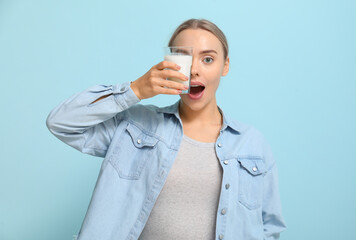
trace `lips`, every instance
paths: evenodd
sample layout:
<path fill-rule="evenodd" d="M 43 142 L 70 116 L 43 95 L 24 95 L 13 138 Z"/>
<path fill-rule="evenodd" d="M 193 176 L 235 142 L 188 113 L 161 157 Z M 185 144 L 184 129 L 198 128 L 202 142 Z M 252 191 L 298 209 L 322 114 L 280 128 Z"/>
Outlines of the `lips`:
<path fill-rule="evenodd" d="M 191 99 L 196 100 L 200 99 L 203 95 L 205 87 L 206 86 L 202 83 L 198 81 L 191 81 L 190 86 L 190 91 L 188 95 Z"/>

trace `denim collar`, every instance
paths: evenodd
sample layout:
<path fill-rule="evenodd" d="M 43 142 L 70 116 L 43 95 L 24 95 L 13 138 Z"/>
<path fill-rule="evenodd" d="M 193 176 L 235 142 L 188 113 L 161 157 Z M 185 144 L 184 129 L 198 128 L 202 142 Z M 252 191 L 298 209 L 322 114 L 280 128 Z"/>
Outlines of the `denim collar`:
<path fill-rule="evenodd" d="M 231 119 L 226 115 L 224 113 L 220 107 L 218 105 L 218 108 L 223 117 L 223 124 L 221 130 L 225 130 L 228 127 L 237 132 L 240 133 L 242 128 L 239 125 L 239 124 Z M 158 107 L 157 112 L 162 112 L 168 114 L 173 114 L 177 117 L 176 118 L 180 120 L 179 111 L 179 105 L 181 100 L 179 100 L 174 103 L 174 104 L 164 107 L 159 108 Z"/>

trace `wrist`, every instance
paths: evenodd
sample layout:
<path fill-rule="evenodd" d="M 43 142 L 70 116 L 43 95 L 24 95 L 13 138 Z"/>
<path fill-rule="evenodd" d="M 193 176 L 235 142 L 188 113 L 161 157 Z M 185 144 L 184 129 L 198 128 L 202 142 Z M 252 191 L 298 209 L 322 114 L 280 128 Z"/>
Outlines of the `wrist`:
<path fill-rule="evenodd" d="M 131 81 L 130 84 L 130 86 L 133 91 L 137 97 L 141 100 L 142 100 L 142 98 L 140 94 L 139 89 L 137 86 L 137 85 L 136 81 Z"/>

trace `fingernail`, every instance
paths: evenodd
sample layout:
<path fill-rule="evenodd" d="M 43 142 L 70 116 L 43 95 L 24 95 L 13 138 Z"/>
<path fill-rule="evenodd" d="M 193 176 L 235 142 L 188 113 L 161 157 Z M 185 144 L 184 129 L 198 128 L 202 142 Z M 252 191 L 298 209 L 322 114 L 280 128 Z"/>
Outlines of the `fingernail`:
<path fill-rule="evenodd" d="M 180 66 L 176 64 L 176 66 L 179 70 L 181 67 Z"/>
<path fill-rule="evenodd" d="M 188 80 L 189 79 L 188 76 L 185 76 L 185 79 Z"/>
<path fill-rule="evenodd" d="M 184 88 L 187 89 L 190 87 L 185 85 L 184 84 Z"/>
<path fill-rule="evenodd" d="M 182 90 L 177 90 L 180 95 L 182 92 Z"/>

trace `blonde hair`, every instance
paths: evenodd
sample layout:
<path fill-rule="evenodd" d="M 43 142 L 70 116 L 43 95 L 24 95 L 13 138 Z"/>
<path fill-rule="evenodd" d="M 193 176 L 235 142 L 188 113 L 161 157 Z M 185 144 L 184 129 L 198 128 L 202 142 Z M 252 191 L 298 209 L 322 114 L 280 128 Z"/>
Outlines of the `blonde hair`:
<path fill-rule="evenodd" d="M 173 46 L 173 43 L 178 34 L 184 30 L 189 29 L 202 29 L 208 31 L 217 37 L 221 43 L 223 48 L 224 55 L 224 59 L 226 59 L 228 55 L 228 45 L 227 40 L 223 32 L 213 23 L 208 20 L 204 19 L 189 19 L 179 25 L 171 37 L 168 46 Z"/>

